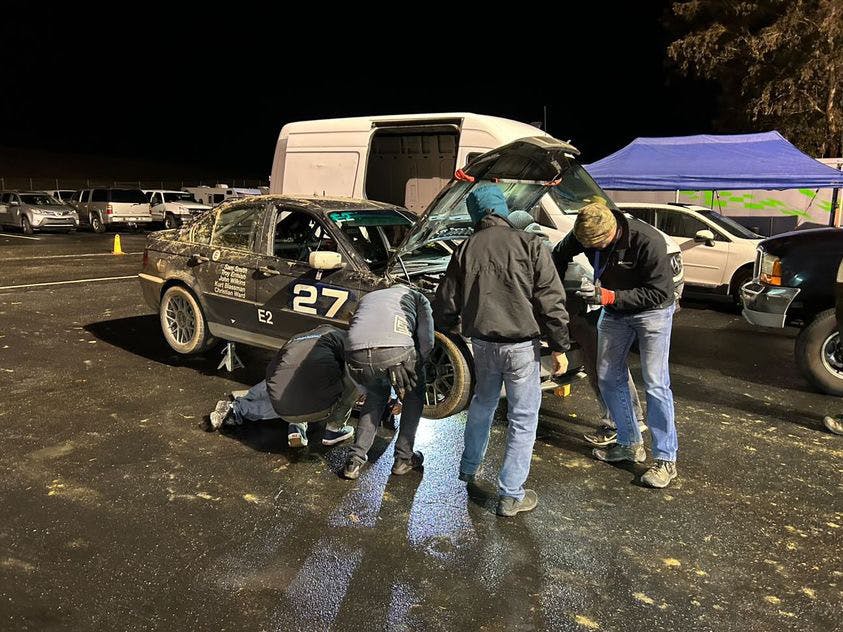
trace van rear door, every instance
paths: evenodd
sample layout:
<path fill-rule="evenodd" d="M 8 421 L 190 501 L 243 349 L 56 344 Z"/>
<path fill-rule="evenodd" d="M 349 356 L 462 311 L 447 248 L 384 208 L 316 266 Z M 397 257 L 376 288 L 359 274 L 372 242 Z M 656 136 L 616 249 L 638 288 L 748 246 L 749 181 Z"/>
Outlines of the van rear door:
<path fill-rule="evenodd" d="M 121 221 L 132 221 L 147 222 L 151 221 L 151 217 L 149 203 L 145 194 L 139 189 L 115 189 L 109 189 L 109 203 L 110 215 L 115 218 L 120 218 Z"/>

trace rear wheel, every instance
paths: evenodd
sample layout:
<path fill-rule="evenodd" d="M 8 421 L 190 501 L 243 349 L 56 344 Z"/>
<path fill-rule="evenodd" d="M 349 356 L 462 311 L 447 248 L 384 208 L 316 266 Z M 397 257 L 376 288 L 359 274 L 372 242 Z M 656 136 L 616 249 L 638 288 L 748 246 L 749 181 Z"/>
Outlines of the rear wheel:
<path fill-rule="evenodd" d="M 92 229 L 96 233 L 100 233 L 100 234 L 105 232 L 105 225 L 100 216 L 99 213 L 91 213 L 89 217 L 89 222 Z"/>
<path fill-rule="evenodd" d="M 839 340 L 835 310 L 829 309 L 818 314 L 812 322 L 800 332 L 796 340 L 795 351 L 797 365 L 807 380 L 820 391 L 837 396 L 843 396 L 843 354 L 837 354 L 837 347 Z"/>
<path fill-rule="evenodd" d="M 167 289 L 162 297 L 159 309 L 160 322 L 164 336 L 168 344 L 177 352 L 185 355 L 200 353 L 206 350 L 216 341 L 208 332 L 206 320 L 198 302 L 191 292 L 184 287 L 176 285 Z"/>
<path fill-rule="evenodd" d="M 468 361 L 461 348 L 452 340 L 440 332 L 435 332 L 435 344 L 429 361 L 426 366 L 426 383 L 424 417 L 435 419 L 445 418 L 461 411 L 467 406 L 471 395 L 471 374 Z"/>
<path fill-rule="evenodd" d="M 30 221 L 27 216 L 21 216 L 21 226 L 23 233 L 28 235 L 32 235 L 34 231 Z"/>

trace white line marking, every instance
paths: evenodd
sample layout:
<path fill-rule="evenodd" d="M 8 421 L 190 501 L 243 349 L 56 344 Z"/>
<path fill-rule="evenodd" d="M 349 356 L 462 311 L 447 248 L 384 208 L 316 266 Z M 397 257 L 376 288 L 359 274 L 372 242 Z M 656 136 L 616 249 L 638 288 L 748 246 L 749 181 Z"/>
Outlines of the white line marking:
<path fill-rule="evenodd" d="M 83 283 L 100 281 L 136 279 L 138 275 L 130 275 L 128 276 L 105 277 L 53 282 L 46 282 L 22 285 L 0 286 L 0 290 L 19 289 L 34 287 L 51 286 L 55 285 Z"/>
<path fill-rule="evenodd" d="M 40 238 L 31 237 L 27 236 L 19 235 L 14 235 L 10 234 L 0 233 L 0 237 L 5 237 L 16 238 L 34 240 L 40 240 Z"/>
<path fill-rule="evenodd" d="M 4 258 L 3 262 L 16 261 L 41 260 L 60 258 L 85 257 L 110 256 L 122 256 L 111 253 L 87 253 L 85 254 L 75 254 L 53 255 L 13 258 Z M 127 252 L 123 255 L 139 255 L 143 253 L 137 252 L 131 253 Z"/>

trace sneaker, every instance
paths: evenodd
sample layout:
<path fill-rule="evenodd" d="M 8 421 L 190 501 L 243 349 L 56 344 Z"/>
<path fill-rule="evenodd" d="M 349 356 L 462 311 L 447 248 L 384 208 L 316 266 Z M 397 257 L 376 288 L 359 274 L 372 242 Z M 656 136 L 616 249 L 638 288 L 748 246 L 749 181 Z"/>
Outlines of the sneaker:
<path fill-rule="evenodd" d="M 236 425 L 236 417 L 234 413 L 231 400 L 221 400 L 217 402 L 214 410 L 210 414 L 210 422 L 211 426 L 214 430 L 218 430 L 224 425 Z"/>
<path fill-rule="evenodd" d="M 842 416 L 837 416 L 833 417 L 829 416 L 825 416 L 823 420 L 824 426 L 831 432 L 838 435 L 843 435 L 843 421 L 841 421 Z"/>
<path fill-rule="evenodd" d="M 362 459 L 357 456 L 351 456 L 346 463 L 344 467 L 343 474 L 344 478 L 352 480 L 359 478 L 361 472 L 362 466 L 366 464 L 367 459 Z"/>
<path fill-rule="evenodd" d="M 538 499 L 535 491 L 527 489 L 523 498 L 519 500 L 513 497 L 501 497 L 498 504 L 497 513 L 498 516 L 511 517 L 519 513 L 533 510 L 537 505 Z"/>
<path fill-rule="evenodd" d="M 638 443 L 630 446 L 625 446 L 618 444 L 613 445 L 606 450 L 594 449 L 593 454 L 596 459 L 606 462 L 613 462 L 630 461 L 636 463 L 640 463 L 646 461 L 646 454 L 642 444 Z"/>
<path fill-rule="evenodd" d="M 424 459 L 423 454 L 419 451 L 414 451 L 411 459 L 396 459 L 391 470 L 393 475 L 403 475 L 415 469 L 421 469 Z"/>
<path fill-rule="evenodd" d="M 650 487 L 657 488 L 665 488 L 673 479 L 677 477 L 677 472 L 675 462 L 663 460 L 657 460 L 654 465 L 649 468 L 641 478 L 641 482 Z"/>
<path fill-rule="evenodd" d="M 308 446 L 308 441 L 306 431 L 294 424 L 289 424 L 288 429 L 288 444 L 290 448 L 300 448 Z"/>
<path fill-rule="evenodd" d="M 594 434 L 584 434 L 583 436 L 585 440 L 594 445 L 603 447 L 610 445 L 616 442 L 617 434 L 617 429 L 607 425 L 602 425 Z"/>
<path fill-rule="evenodd" d="M 326 428 L 323 435 L 322 444 L 324 445 L 331 446 L 346 440 L 354 436 L 354 427 L 346 425 L 335 431 Z"/>
<path fill-rule="evenodd" d="M 471 472 L 471 474 L 461 471 L 460 471 L 458 476 L 459 480 L 465 482 L 472 485 L 475 481 L 476 474 Z"/>

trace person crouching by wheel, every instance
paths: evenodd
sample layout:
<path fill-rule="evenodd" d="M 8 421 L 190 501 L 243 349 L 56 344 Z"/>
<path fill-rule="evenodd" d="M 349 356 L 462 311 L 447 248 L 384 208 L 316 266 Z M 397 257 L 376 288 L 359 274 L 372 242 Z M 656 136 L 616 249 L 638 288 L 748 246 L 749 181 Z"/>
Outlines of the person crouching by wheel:
<path fill-rule="evenodd" d="M 352 318 L 348 336 L 346 358 L 350 376 L 366 390 L 366 398 L 360 412 L 356 437 L 343 472 L 344 478 L 357 479 L 368 458 L 367 454 L 373 443 L 377 429 L 389 400 L 392 386 L 398 394 L 403 404 L 398 435 L 396 441 L 392 474 L 402 475 L 421 467 L 424 458 L 420 451 L 413 451 L 415 436 L 423 408 L 425 387 L 424 365 L 433 349 L 434 335 L 432 312 L 428 299 L 418 291 L 401 284 L 369 293 L 362 298 Z"/>

